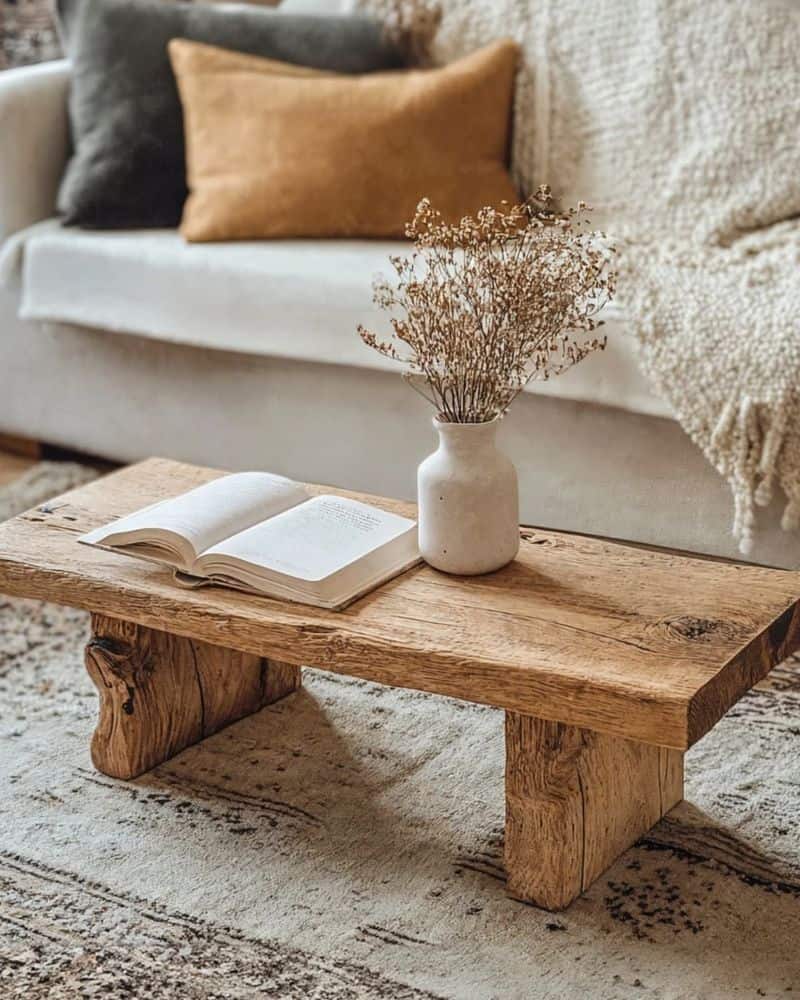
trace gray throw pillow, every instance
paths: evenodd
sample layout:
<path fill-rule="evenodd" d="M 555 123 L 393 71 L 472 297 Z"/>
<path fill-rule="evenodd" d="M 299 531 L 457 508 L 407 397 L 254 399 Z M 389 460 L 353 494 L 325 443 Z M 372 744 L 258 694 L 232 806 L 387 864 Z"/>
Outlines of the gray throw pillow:
<path fill-rule="evenodd" d="M 251 6 L 164 2 L 160 0 L 57 0 L 61 32 L 72 67 L 70 115 L 74 152 L 62 181 L 57 205 L 66 223 L 97 228 L 172 227 L 179 223 L 186 194 L 183 124 L 181 106 L 167 51 L 167 43 L 174 38 L 184 38 L 264 57 L 344 73 L 361 73 L 400 66 L 400 53 L 385 38 L 380 24 L 362 16 L 295 15 Z"/>

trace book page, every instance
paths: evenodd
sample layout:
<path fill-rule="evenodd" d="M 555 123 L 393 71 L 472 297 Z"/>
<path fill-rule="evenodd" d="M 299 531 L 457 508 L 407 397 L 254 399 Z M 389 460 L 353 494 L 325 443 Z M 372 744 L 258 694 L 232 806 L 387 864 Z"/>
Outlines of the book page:
<path fill-rule="evenodd" d="M 325 495 L 312 499 L 265 522 L 254 526 L 208 549 L 198 561 L 198 568 L 203 572 L 214 572 L 226 557 L 302 580 L 313 581 L 322 580 L 416 527 L 414 521 L 347 498 Z"/>
<path fill-rule="evenodd" d="M 269 518 L 307 499 L 305 487 L 284 477 L 260 472 L 245 472 L 223 476 L 174 498 L 156 504 L 122 518 L 85 536 L 83 540 L 94 543 L 125 544 L 146 539 L 152 534 L 157 542 L 160 531 L 172 533 L 187 541 L 195 555 L 252 525 Z"/>

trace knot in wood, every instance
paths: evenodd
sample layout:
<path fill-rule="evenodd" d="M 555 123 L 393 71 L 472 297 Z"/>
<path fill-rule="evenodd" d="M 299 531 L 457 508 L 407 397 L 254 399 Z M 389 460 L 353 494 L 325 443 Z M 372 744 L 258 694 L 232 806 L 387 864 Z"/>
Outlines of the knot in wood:
<path fill-rule="evenodd" d="M 660 623 L 672 637 L 695 641 L 708 641 L 714 638 L 735 638 L 737 631 L 736 626 L 732 623 L 724 621 L 683 615 L 672 618 L 663 619 Z"/>
<path fill-rule="evenodd" d="M 126 683 L 134 682 L 140 672 L 150 673 L 152 666 L 146 648 L 137 647 L 127 640 L 102 636 L 93 636 L 86 648 L 87 658 L 92 658 L 98 666 Z"/>
<path fill-rule="evenodd" d="M 122 640 L 99 636 L 95 636 L 90 640 L 89 647 L 107 657 L 129 657 L 131 652 L 131 648 L 130 644 Z"/>

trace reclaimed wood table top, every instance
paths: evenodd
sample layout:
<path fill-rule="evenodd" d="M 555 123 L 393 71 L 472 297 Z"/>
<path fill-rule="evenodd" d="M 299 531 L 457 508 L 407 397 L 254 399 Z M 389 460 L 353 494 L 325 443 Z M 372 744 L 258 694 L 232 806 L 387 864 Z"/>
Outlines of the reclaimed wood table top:
<path fill-rule="evenodd" d="M 180 493 L 220 475 L 220 471 L 151 458 L 111 474 L 0 525 L 0 592 L 43 599 L 293 664 L 307 665 L 386 684 L 446 695 L 661 746 L 685 750 L 706 733 L 737 700 L 800 643 L 800 573 L 700 559 L 550 530 L 523 529 L 518 560 L 499 572 L 480 577 L 450 577 L 421 564 L 338 612 L 248 595 L 218 587 L 182 591 L 166 568 L 76 543 L 78 535 L 148 504 Z M 380 498 L 359 496 L 381 507 L 414 516 L 413 504 Z"/>

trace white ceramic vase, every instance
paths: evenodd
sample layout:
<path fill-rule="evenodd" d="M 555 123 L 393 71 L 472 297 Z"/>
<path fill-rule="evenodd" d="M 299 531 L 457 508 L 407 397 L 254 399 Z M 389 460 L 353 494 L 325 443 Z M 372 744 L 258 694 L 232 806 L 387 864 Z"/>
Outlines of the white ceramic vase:
<path fill-rule="evenodd" d="M 512 462 L 497 446 L 495 441 L 500 419 L 478 424 L 447 423 L 434 419 L 434 427 L 439 435 L 439 445 L 436 451 L 422 462 L 418 470 L 418 507 L 420 551 L 424 559 L 434 567 L 448 573 L 470 575 L 485 573 L 498 569 L 514 559 L 519 548 L 518 484 L 516 470 Z"/>

